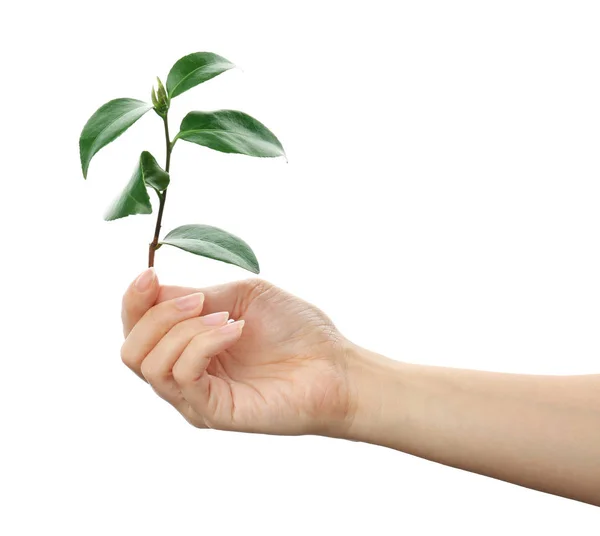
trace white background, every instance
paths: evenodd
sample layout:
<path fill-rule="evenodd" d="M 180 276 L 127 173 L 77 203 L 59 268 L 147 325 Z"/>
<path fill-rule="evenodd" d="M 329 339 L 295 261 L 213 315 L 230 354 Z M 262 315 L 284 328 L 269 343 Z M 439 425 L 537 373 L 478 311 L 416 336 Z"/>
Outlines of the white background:
<path fill-rule="evenodd" d="M 87 182 L 81 176 L 77 141 L 85 120 L 103 103 L 118 96 L 147 99 L 156 74 L 164 78 L 177 58 L 194 51 L 214 51 L 241 66 L 176 98 L 172 110 L 172 131 L 189 109 L 239 108 L 261 120 L 280 137 L 290 161 L 227 155 L 182 142 L 175 148 L 164 229 L 195 222 L 220 226 L 248 240 L 260 259 L 263 277 L 322 307 L 352 341 L 394 358 L 413 362 L 501 371 L 560 374 L 600 371 L 600 15 L 596 1 L 245 2 L 105 2 L 13 2 L 2 8 L 0 33 L 2 61 L 1 105 L 2 340 L 0 478 L 0 533 L 8 535 L 318 534 L 599 534 L 599 509 L 446 467 L 382 448 L 314 437 L 285 438 L 194 430 L 120 363 L 120 298 L 127 285 L 144 267 L 154 219 L 145 215 L 105 224 L 102 212 L 131 175 L 139 151 L 147 149 L 164 159 L 160 120 L 151 112 L 93 160 Z M 162 282 L 200 286 L 247 276 L 240 269 L 163 247 L 156 258 Z"/>

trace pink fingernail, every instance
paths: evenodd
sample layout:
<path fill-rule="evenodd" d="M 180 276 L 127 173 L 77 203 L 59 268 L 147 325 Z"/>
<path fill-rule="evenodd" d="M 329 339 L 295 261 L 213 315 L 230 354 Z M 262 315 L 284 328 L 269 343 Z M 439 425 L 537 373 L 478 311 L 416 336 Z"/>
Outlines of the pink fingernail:
<path fill-rule="evenodd" d="M 222 325 L 228 318 L 229 314 L 226 310 L 225 312 L 218 312 L 214 313 L 201 317 L 202 322 L 208 326 L 217 326 Z"/>
<path fill-rule="evenodd" d="M 234 322 L 226 324 L 218 329 L 219 336 L 225 339 L 228 338 L 234 338 L 240 335 L 245 323 L 245 320 L 239 320 Z"/>
<path fill-rule="evenodd" d="M 195 309 L 199 307 L 203 302 L 205 296 L 201 293 L 196 293 L 187 296 L 181 297 L 176 299 L 176 306 L 181 310 L 187 311 Z"/>
<path fill-rule="evenodd" d="M 155 272 L 154 268 L 149 268 L 142 273 L 136 280 L 135 285 L 136 290 L 140 292 L 144 292 L 148 290 L 154 280 L 155 276 Z"/>

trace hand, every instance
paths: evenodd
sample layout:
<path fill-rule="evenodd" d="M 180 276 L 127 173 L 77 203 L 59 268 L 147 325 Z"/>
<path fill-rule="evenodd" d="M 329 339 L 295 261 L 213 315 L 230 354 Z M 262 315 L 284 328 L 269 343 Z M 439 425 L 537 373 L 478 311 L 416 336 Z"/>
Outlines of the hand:
<path fill-rule="evenodd" d="M 192 424 L 198 427 L 275 434 L 308 434 L 341 435 L 349 425 L 353 408 L 345 358 L 351 345 L 337 330 L 329 318 L 317 308 L 262 280 L 247 280 L 205 289 L 201 293 L 196 289 L 160 286 L 153 270 L 148 270 L 130 285 L 123 298 L 122 318 L 126 339 L 122 348 L 122 361 L 153 387 L 157 394 L 169 402 Z M 227 325 L 228 316 L 238 321 Z"/>

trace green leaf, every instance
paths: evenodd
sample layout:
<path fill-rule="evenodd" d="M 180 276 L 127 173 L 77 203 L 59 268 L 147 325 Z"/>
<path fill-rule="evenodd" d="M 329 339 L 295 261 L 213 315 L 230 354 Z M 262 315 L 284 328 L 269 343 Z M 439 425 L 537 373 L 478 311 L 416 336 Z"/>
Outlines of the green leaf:
<path fill-rule="evenodd" d="M 285 156 L 285 152 L 280 142 L 273 133 L 257 120 L 242 112 L 233 110 L 219 110 L 211 112 L 203 112 L 197 111 L 191 112 L 182 120 L 180 130 L 175 139 L 181 139 L 227 153 L 236 153 L 259 157 L 272 157 Z"/>
<path fill-rule="evenodd" d="M 167 188 L 169 183 L 169 174 L 164 171 L 158 164 L 153 156 L 149 152 L 145 151 L 141 153 L 140 157 L 130 181 L 105 214 L 105 220 L 110 221 L 132 215 L 139 214 L 152 214 L 152 207 L 147 190 L 147 185 L 160 192 Z"/>
<path fill-rule="evenodd" d="M 251 248 L 241 239 L 221 229 L 205 225 L 191 224 L 179 227 L 168 233 L 160 243 L 174 246 L 192 253 L 238 266 L 256 274 L 259 274 L 259 264 Z"/>
<path fill-rule="evenodd" d="M 86 178 L 91 159 L 99 150 L 114 140 L 124 132 L 148 111 L 152 109 L 152 105 L 135 99 L 119 98 L 105 104 L 96 111 L 88 121 L 84 127 L 79 140 L 81 162 L 84 178 Z"/>
<path fill-rule="evenodd" d="M 167 91 L 170 98 L 173 98 L 194 87 L 236 66 L 224 58 L 215 54 L 207 52 L 197 52 L 186 56 L 180 59 L 174 64 L 169 73 L 167 79 Z"/>
<path fill-rule="evenodd" d="M 128 184 L 106 212 L 104 217 L 106 221 L 110 221 L 132 215 L 139 214 L 152 214 L 152 207 L 148 193 L 144 182 L 140 163 L 138 162 L 135 170 Z"/>
<path fill-rule="evenodd" d="M 169 174 L 161 168 L 154 157 L 149 152 L 143 151 L 140 157 L 140 164 L 144 181 L 146 185 L 151 187 L 160 193 L 168 187 L 170 180 Z"/>

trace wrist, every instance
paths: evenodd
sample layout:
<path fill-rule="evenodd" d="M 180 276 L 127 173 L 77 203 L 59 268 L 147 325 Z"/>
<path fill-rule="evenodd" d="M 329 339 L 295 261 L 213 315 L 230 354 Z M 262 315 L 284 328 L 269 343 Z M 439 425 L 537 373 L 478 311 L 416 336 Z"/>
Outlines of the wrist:
<path fill-rule="evenodd" d="M 400 428 L 397 424 L 404 419 L 404 414 L 406 390 L 403 384 L 403 372 L 406 364 L 388 358 L 360 347 L 353 345 L 347 353 L 346 366 L 350 398 L 348 424 L 342 437 L 346 439 L 384 445 L 388 442 L 386 436 L 391 433 L 397 433 Z M 395 422 L 388 422 L 391 418 Z"/>

